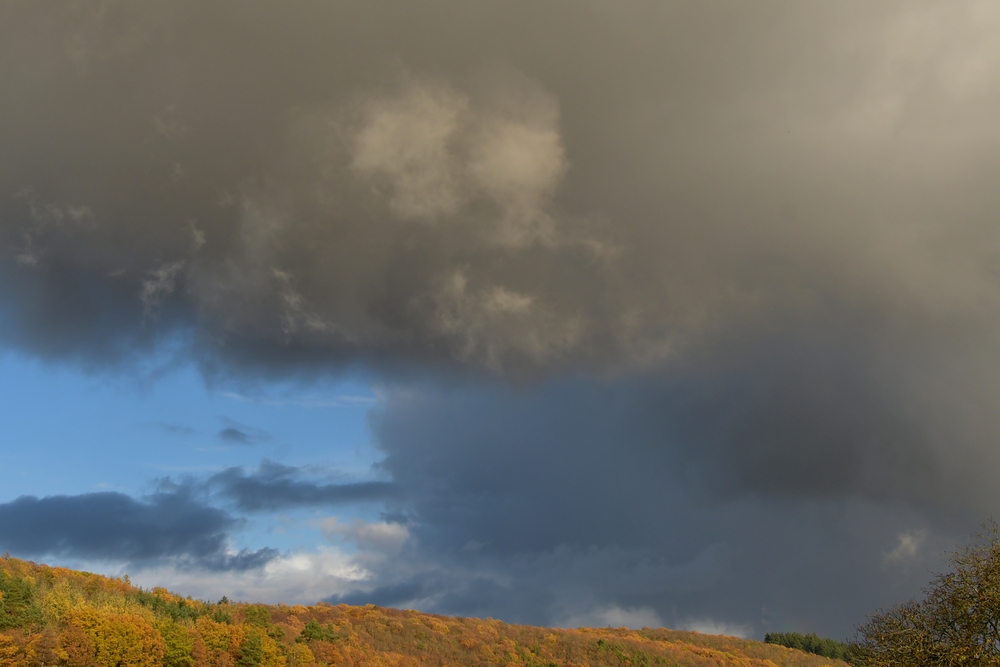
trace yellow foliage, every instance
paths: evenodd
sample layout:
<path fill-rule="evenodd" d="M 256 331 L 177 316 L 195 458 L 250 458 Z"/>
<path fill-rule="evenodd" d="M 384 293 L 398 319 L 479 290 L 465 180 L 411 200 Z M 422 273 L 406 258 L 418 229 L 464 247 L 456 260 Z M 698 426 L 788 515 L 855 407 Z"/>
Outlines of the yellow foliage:
<path fill-rule="evenodd" d="M 81 593 L 70 585 L 67 580 L 61 580 L 43 596 L 40 605 L 47 621 L 52 622 L 59 622 L 65 614 L 75 607 L 83 603 L 84 599 Z"/>
<path fill-rule="evenodd" d="M 269 636 L 258 631 L 260 637 L 262 642 L 262 652 L 263 656 L 261 664 L 261 667 L 285 667 L 286 663 L 286 659 L 281 650 L 277 642 Z"/>
<path fill-rule="evenodd" d="M 244 638 L 244 632 L 240 627 L 214 621 L 206 616 L 201 616 L 196 622 L 196 629 L 203 641 L 206 649 L 210 651 L 220 651 L 230 655 L 235 659 L 235 654 Z"/>
<path fill-rule="evenodd" d="M 17 662 L 16 658 L 19 651 L 19 647 L 16 641 L 10 637 L 5 635 L 0 635 L 0 667 L 16 667 Z"/>
<path fill-rule="evenodd" d="M 147 619 L 142 616 L 126 613 L 112 613 L 90 607 L 78 607 L 69 611 L 64 618 L 67 623 L 84 631 L 92 644 L 94 664 L 98 667 L 161 667 L 164 655 L 164 642 L 161 636 Z"/>
<path fill-rule="evenodd" d="M 102 592 L 94 596 L 90 604 L 107 613 L 118 614 L 125 614 L 139 616 L 151 622 L 155 620 L 155 616 L 151 610 L 144 606 L 136 600 L 116 592 Z"/>
<path fill-rule="evenodd" d="M 287 662 L 290 667 L 307 667 L 316 663 L 316 660 L 312 652 L 306 644 L 302 643 L 295 643 L 288 651 Z"/>

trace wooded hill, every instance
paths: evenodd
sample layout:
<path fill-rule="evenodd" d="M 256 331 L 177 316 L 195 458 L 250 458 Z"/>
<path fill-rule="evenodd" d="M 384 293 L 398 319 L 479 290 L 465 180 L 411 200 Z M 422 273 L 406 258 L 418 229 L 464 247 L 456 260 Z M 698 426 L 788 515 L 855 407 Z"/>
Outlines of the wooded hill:
<path fill-rule="evenodd" d="M 147 592 L 123 580 L 5 557 L 0 560 L 0 667 L 319 667 L 330 665 L 411 667 L 420 665 L 441 666 L 635 666 L 818 667 L 845 663 L 762 642 L 660 629 L 586 629 L 566 630 L 506 624 L 492 619 L 457 618 L 377 607 L 337 605 L 296 606 L 206 602 L 180 597 L 159 587 Z"/>

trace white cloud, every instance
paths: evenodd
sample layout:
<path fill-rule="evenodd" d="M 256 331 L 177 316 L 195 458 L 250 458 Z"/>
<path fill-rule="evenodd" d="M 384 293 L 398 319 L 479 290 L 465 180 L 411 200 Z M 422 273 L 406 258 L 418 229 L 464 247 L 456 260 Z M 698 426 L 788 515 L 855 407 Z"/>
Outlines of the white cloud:
<path fill-rule="evenodd" d="M 368 522 L 358 519 L 348 523 L 341 522 L 337 517 L 330 517 L 320 522 L 320 527 L 327 539 L 336 539 L 353 542 L 362 550 L 371 551 L 387 554 L 397 554 L 409 538 L 409 532 L 406 526 L 399 524 L 383 522 Z"/>
<path fill-rule="evenodd" d="M 514 247 L 541 241 L 549 244 L 555 240 L 555 223 L 548 210 L 551 199 L 568 165 L 558 125 L 558 106 L 554 98 L 529 81 L 510 83 L 513 90 L 502 110 L 471 102 L 470 98 L 442 85 L 412 84 L 395 97 L 376 97 L 368 100 L 359 129 L 354 130 L 351 165 L 354 174 L 370 184 L 373 191 L 387 198 L 390 211 L 402 220 L 416 219 L 429 221 L 478 219 L 476 215 L 465 209 L 467 204 L 486 203 L 496 211 L 486 235 L 495 244 Z"/>
<path fill-rule="evenodd" d="M 321 599 L 334 594 L 344 594 L 356 586 L 356 582 L 366 579 L 370 575 L 352 556 L 335 547 L 321 547 L 313 552 L 292 552 L 275 558 L 262 568 L 239 571 L 213 571 L 185 568 L 174 565 L 166 565 L 129 572 L 133 583 L 147 588 L 161 586 L 175 592 L 213 601 L 225 596 L 233 600 L 272 603 L 301 604 L 314 604 Z"/>
<path fill-rule="evenodd" d="M 658 628 L 664 626 L 663 622 L 655 611 L 648 607 L 639 607 L 628 609 L 613 605 L 612 606 L 594 609 L 586 613 L 572 616 L 559 623 L 558 626 L 571 628 L 580 627 L 626 627 L 634 629 L 640 629 L 644 627 Z"/>
<path fill-rule="evenodd" d="M 745 625 L 733 624 L 719 621 L 709 618 L 698 619 L 690 620 L 681 625 L 680 629 L 688 630 L 705 634 L 733 636 L 743 638 L 747 638 L 751 633 L 750 629 Z"/>
<path fill-rule="evenodd" d="M 397 99 L 377 99 L 369 103 L 363 127 L 356 137 L 352 166 L 357 173 L 389 188 L 389 206 L 395 214 L 404 219 L 417 218 L 430 219 L 453 214 L 461 202 L 458 168 L 452 146 L 459 124 L 459 117 L 468 103 L 464 98 L 444 88 L 422 87 L 413 86 Z"/>
<path fill-rule="evenodd" d="M 913 560 L 918 554 L 921 548 L 927 540 L 928 534 L 926 530 L 922 529 L 920 530 L 900 532 L 897 536 L 897 544 L 892 550 L 884 554 L 883 558 L 886 564 L 898 564 Z"/>

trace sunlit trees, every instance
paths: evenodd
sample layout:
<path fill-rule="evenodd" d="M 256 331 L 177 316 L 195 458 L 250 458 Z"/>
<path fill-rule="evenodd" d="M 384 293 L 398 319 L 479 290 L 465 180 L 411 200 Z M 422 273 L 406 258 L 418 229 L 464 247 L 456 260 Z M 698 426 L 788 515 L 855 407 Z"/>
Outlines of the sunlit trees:
<path fill-rule="evenodd" d="M 17 663 L 16 657 L 19 652 L 19 647 L 16 641 L 11 637 L 0 634 L 0 667 L 16 667 Z"/>
<path fill-rule="evenodd" d="M 206 616 L 202 616 L 196 620 L 196 630 L 199 637 L 202 650 L 198 651 L 195 656 L 195 663 L 197 667 L 227 667 L 237 659 L 236 653 L 240 644 L 244 638 L 242 630 L 234 627 L 226 623 L 218 622 Z"/>
<path fill-rule="evenodd" d="M 666 630 L 592 629 L 568 630 L 509 625 L 490 619 L 462 619 L 378 607 L 319 604 L 314 606 L 254 605 L 226 600 L 217 604 L 184 598 L 163 589 L 144 590 L 133 587 L 127 580 L 50 567 L 12 558 L 0 558 L 0 598 L 8 627 L 0 630 L 0 667 L 334 667 L 340 665 L 413 667 L 444 664 L 477 667 L 515 666 L 606 667 L 683 664 L 689 667 L 758 667 L 777 664 L 786 667 L 824 667 L 833 661 L 758 642 Z"/>
<path fill-rule="evenodd" d="M 67 613 L 64 619 L 69 629 L 77 628 L 84 633 L 85 639 L 75 634 L 74 660 L 82 667 L 162 667 L 164 655 L 164 639 L 147 619 L 135 614 L 106 613 L 92 607 L 79 606 Z"/>
<path fill-rule="evenodd" d="M 194 663 L 193 653 L 194 647 L 194 638 L 187 628 L 170 619 L 159 623 L 157 627 L 164 641 L 164 648 L 163 667 L 193 667 Z"/>
<path fill-rule="evenodd" d="M 294 643 L 288 650 L 287 661 L 288 667 L 307 667 L 316 663 L 316 659 L 308 646 L 303 643 Z"/>
<path fill-rule="evenodd" d="M 925 592 L 926 596 L 923 601 L 911 601 L 871 615 L 866 623 L 859 627 L 854 661 L 867 667 L 952 666 L 976 667 L 1000 665 L 1000 535 L 997 524 L 991 523 L 975 543 L 955 553 L 950 559 L 951 571 L 936 576 Z"/>

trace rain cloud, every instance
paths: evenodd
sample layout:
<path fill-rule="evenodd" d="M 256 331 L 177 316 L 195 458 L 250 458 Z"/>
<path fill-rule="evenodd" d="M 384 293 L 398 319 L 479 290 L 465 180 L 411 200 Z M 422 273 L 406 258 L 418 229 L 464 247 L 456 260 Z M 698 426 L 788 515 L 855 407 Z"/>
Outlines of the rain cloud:
<path fill-rule="evenodd" d="M 680 627 L 819 631 L 843 638 L 867 612 L 913 595 L 946 546 L 996 511 L 1000 384 L 1000 240 L 996 117 L 1000 104 L 1000 11 L 992 3 L 721 4 L 685 2 L 412 2 L 328 3 L 74 2 L 56 8 L 15 0 L 0 11 L 0 341 L 8 349 L 93 370 L 128 371 L 163 349 L 199 366 L 212 381 L 307 379 L 363 367 L 383 389 L 371 420 L 389 482 L 306 483 L 278 464 L 219 472 L 211 481 L 243 511 L 378 501 L 399 540 L 368 565 L 372 580 L 330 599 L 419 605 L 439 611 L 548 623 L 588 619 L 655 619 Z M 99 547 L 15 530 L 39 512 L 80 503 L 54 498 L 22 498 L 1 507 L 12 541 L 55 552 Z M 95 493 L 78 502 L 118 504 L 136 516 L 136 537 L 106 536 L 136 558 L 152 553 L 144 536 L 160 504 Z M 198 510 L 203 531 L 177 537 L 171 553 L 217 554 L 229 515 Z M 247 432 L 231 426 L 218 437 L 239 443 Z M 339 536 L 370 536 L 333 523 Z"/>

